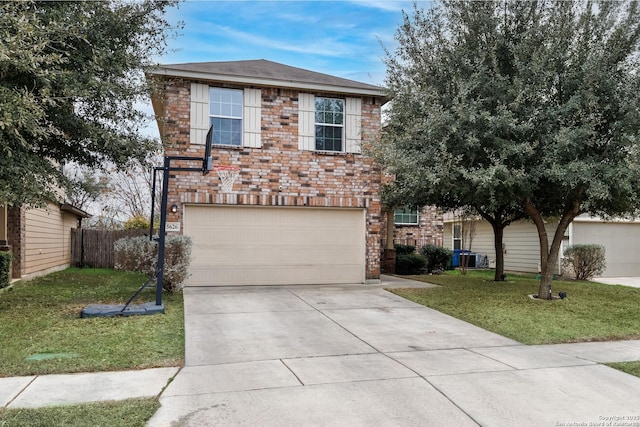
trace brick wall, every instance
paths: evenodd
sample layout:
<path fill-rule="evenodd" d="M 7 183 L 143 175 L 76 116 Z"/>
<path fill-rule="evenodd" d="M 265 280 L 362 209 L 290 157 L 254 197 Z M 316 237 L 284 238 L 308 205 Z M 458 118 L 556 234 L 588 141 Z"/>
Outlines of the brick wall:
<path fill-rule="evenodd" d="M 397 243 L 413 245 L 418 247 L 428 244 L 434 244 L 439 246 L 443 246 L 443 232 L 444 226 L 442 213 L 435 207 L 427 206 L 420 210 L 418 217 L 418 225 L 394 225 L 394 241 Z"/>
<path fill-rule="evenodd" d="M 8 243 L 12 248 L 13 259 L 12 264 L 12 278 L 20 278 L 24 274 L 25 268 L 25 259 L 23 255 L 26 253 L 25 245 L 26 243 L 25 222 L 25 208 L 15 207 L 9 207 L 7 214 L 7 225 Z"/>
<path fill-rule="evenodd" d="M 169 214 L 168 221 L 182 221 L 182 205 L 186 203 L 274 206 L 293 206 L 362 208 L 366 210 L 366 225 L 367 251 L 366 279 L 378 279 L 380 272 L 381 235 L 383 224 L 380 196 L 381 172 L 372 160 L 361 154 L 345 153 L 322 153 L 298 150 L 298 91 L 274 88 L 260 88 L 262 99 L 261 112 L 262 148 L 229 147 L 213 149 L 213 164 L 232 165 L 239 167 L 241 172 L 233 187 L 234 194 L 220 193 L 220 180 L 214 171 L 206 176 L 192 172 L 178 172 L 172 173 L 168 204 L 176 204 L 180 208 L 176 214 Z M 166 83 L 165 100 L 165 134 L 163 138 L 166 155 L 203 156 L 204 145 L 189 145 L 190 115 L 190 81 L 171 80 Z M 363 144 L 375 138 L 380 127 L 380 101 L 364 96 L 362 104 Z M 319 96 L 336 96 L 331 94 L 315 93 Z M 243 88 L 231 85 L 220 85 L 222 87 Z"/>

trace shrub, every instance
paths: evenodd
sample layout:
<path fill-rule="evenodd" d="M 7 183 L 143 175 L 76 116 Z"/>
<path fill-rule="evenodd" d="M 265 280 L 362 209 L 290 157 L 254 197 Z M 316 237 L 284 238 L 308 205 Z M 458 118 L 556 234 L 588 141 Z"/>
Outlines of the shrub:
<path fill-rule="evenodd" d="M 592 244 L 578 244 L 567 247 L 564 252 L 562 260 L 562 265 L 566 272 L 577 280 L 587 280 L 599 275 L 604 271 L 606 266 L 605 257 L 605 249 L 602 245 Z"/>
<path fill-rule="evenodd" d="M 0 252 L 0 288 L 3 288 L 9 286 L 11 279 L 11 268 L 12 252 Z"/>
<path fill-rule="evenodd" d="M 426 259 L 421 255 L 413 253 L 408 254 L 403 254 L 397 255 L 396 260 L 396 274 L 405 275 L 413 275 L 422 273 L 426 265 Z"/>
<path fill-rule="evenodd" d="M 412 245 L 394 244 L 394 248 L 396 252 L 396 255 L 404 255 L 413 254 L 415 253 L 416 247 Z"/>
<path fill-rule="evenodd" d="M 147 236 L 121 238 L 114 243 L 115 261 L 115 269 L 140 272 L 152 276 L 156 275 L 158 253 L 158 243 L 150 240 Z M 188 268 L 190 260 L 192 242 L 189 236 L 167 236 L 165 242 L 165 258 L 163 280 L 163 288 L 169 292 L 175 292 L 181 290 L 188 275 Z"/>
<path fill-rule="evenodd" d="M 137 215 L 130 218 L 124 222 L 123 226 L 125 230 L 140 229 L 150 229 L 150 224 L 149 219 L 141 215 Z"/>
<path fill-rule="evenodd" d="M 446 248 L 434 245 L 426 245 L 420 248 L 420 254 L 424 255 L 426 259 L 426 267 L 428 272 L 431 273 L 434 271 L 439 270 L 444 271 L 451 263 L 452 258 L 453 254 L 452 251 Z"/>

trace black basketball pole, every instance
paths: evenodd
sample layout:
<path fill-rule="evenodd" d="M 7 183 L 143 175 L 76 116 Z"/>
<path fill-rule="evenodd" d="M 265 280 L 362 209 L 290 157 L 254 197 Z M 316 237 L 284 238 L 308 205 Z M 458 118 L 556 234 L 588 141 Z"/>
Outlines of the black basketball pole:
<path fill-rule="evenodd" d="M 150 224 L 149 229 L 149 237 L 150 241 L 153 241 L 153 234 L 155 210 L 156 183 L 157 181 L 157 170 L 162 168 L 154 167 L 152 171 L 153 181 L 152 185 L 151 204 Z"/>
<path fill-rule="evenodd" d="M 164 313 L 164 308 L 162 300 L 165 260 L 166 226 L 167 219 L 168 191 L 171 171 L 198 171 L 206 175 L 211 169 L 212 164 L 211 149 L 213 138 L 213 126 L 211 126 L 206 136 L 205 153 L 204 157 L 164 156 L 164 166 L 153 168 L 153 180 L 150 235 L 150 239 L 153 240 L 153 222 L 155 202 L 156 172 L 162 170 L 163 174 L 158 243 L 158 257 L 155 277 L 156 283 L 156 297 L 155 306 L 150 303 L 143 304 L 139 306 L 130 306 L 134 299 L 138 297 L 143 290 L 153 283 L 154 276 L 150 277 L 124 305 L 93 304 L 84 308 L 81 313 L 81 317 L 106 317 L 140 315 L 146 315 L 160 313 Z M 171 160 L 186 162 L 199 161 L 201 166 L 197 167 L 171 167 Z"/>
<path fill-rule="evenodd" d="M 169 174 L 171 158 L 165 156 L 164 160 L 162 193 L 159 231 L 158 262 L 156 274 L 156 305 L 162 305 L 163 277 L 166 228 L 167 207 L 168 199 L 168 189 L 170 174 Z"/>
<path fill-rule="evenodd" d="M 163 280 L 163 276 L 165 260 L 164 260 L 166 236 L 166 221 L 168 206 L 168 191 L 170 175 L 170 171 L 200 171 L 205 175 L 209 173 L 212 165 L 211 150 L 213 139 L 213 133 L 214 129 L 212 124 L 209 130 L 206 137 L 205 153 L 203 157 L 169 156 L 164 156 L 164 164 L 162 168 L 155 168 L 163 170 L 163 178 L 161 202 L 161 206 L 158 245 L 158 259 L 156 273 L 156 306 L 162 305 Z M 171 167 L 171 160 L 184 161 L 199 161 L 203 165 L 200 167 Z"/>

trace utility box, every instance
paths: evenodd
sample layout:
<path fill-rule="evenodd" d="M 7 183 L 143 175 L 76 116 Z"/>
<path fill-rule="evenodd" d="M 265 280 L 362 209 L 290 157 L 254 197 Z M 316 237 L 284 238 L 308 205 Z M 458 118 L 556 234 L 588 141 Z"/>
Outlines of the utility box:
<path fill-rule="evenodd" d="M 476 268 L 477 264 L 477 254 L 469 251 L 463 251 L 463 253 L 460 253 L 459 258 L 459 265 L 461 266 L 465 266 L 468 268 Z"/>

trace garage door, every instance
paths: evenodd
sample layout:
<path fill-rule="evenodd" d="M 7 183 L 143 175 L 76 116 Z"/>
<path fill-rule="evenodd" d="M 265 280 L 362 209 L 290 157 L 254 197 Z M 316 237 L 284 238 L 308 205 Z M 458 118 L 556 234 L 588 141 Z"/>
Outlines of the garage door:
<path fill-rule="evenodd" d="M 252 285 L 363 283 L 365 278 L 365 215 L 363 209 L 332 209 L 265 207 L 239 207 L 187 205 L 184 214 L 184 233 L 193 239 L 192 258 L 187 286 Z"/>
<path fill-rule="evenodd" d="M 599 244 L 605 247 L 606 268 L 601 277 L 633 277 L 640 276 L 640 263 L 638 262 L 637 247 L 640 240 L 640 223 L 635 223 L 611 222 L 607 223 L 599 222 L 580 222 L 576 221 L 573 225 L 573 244 Z"/>

